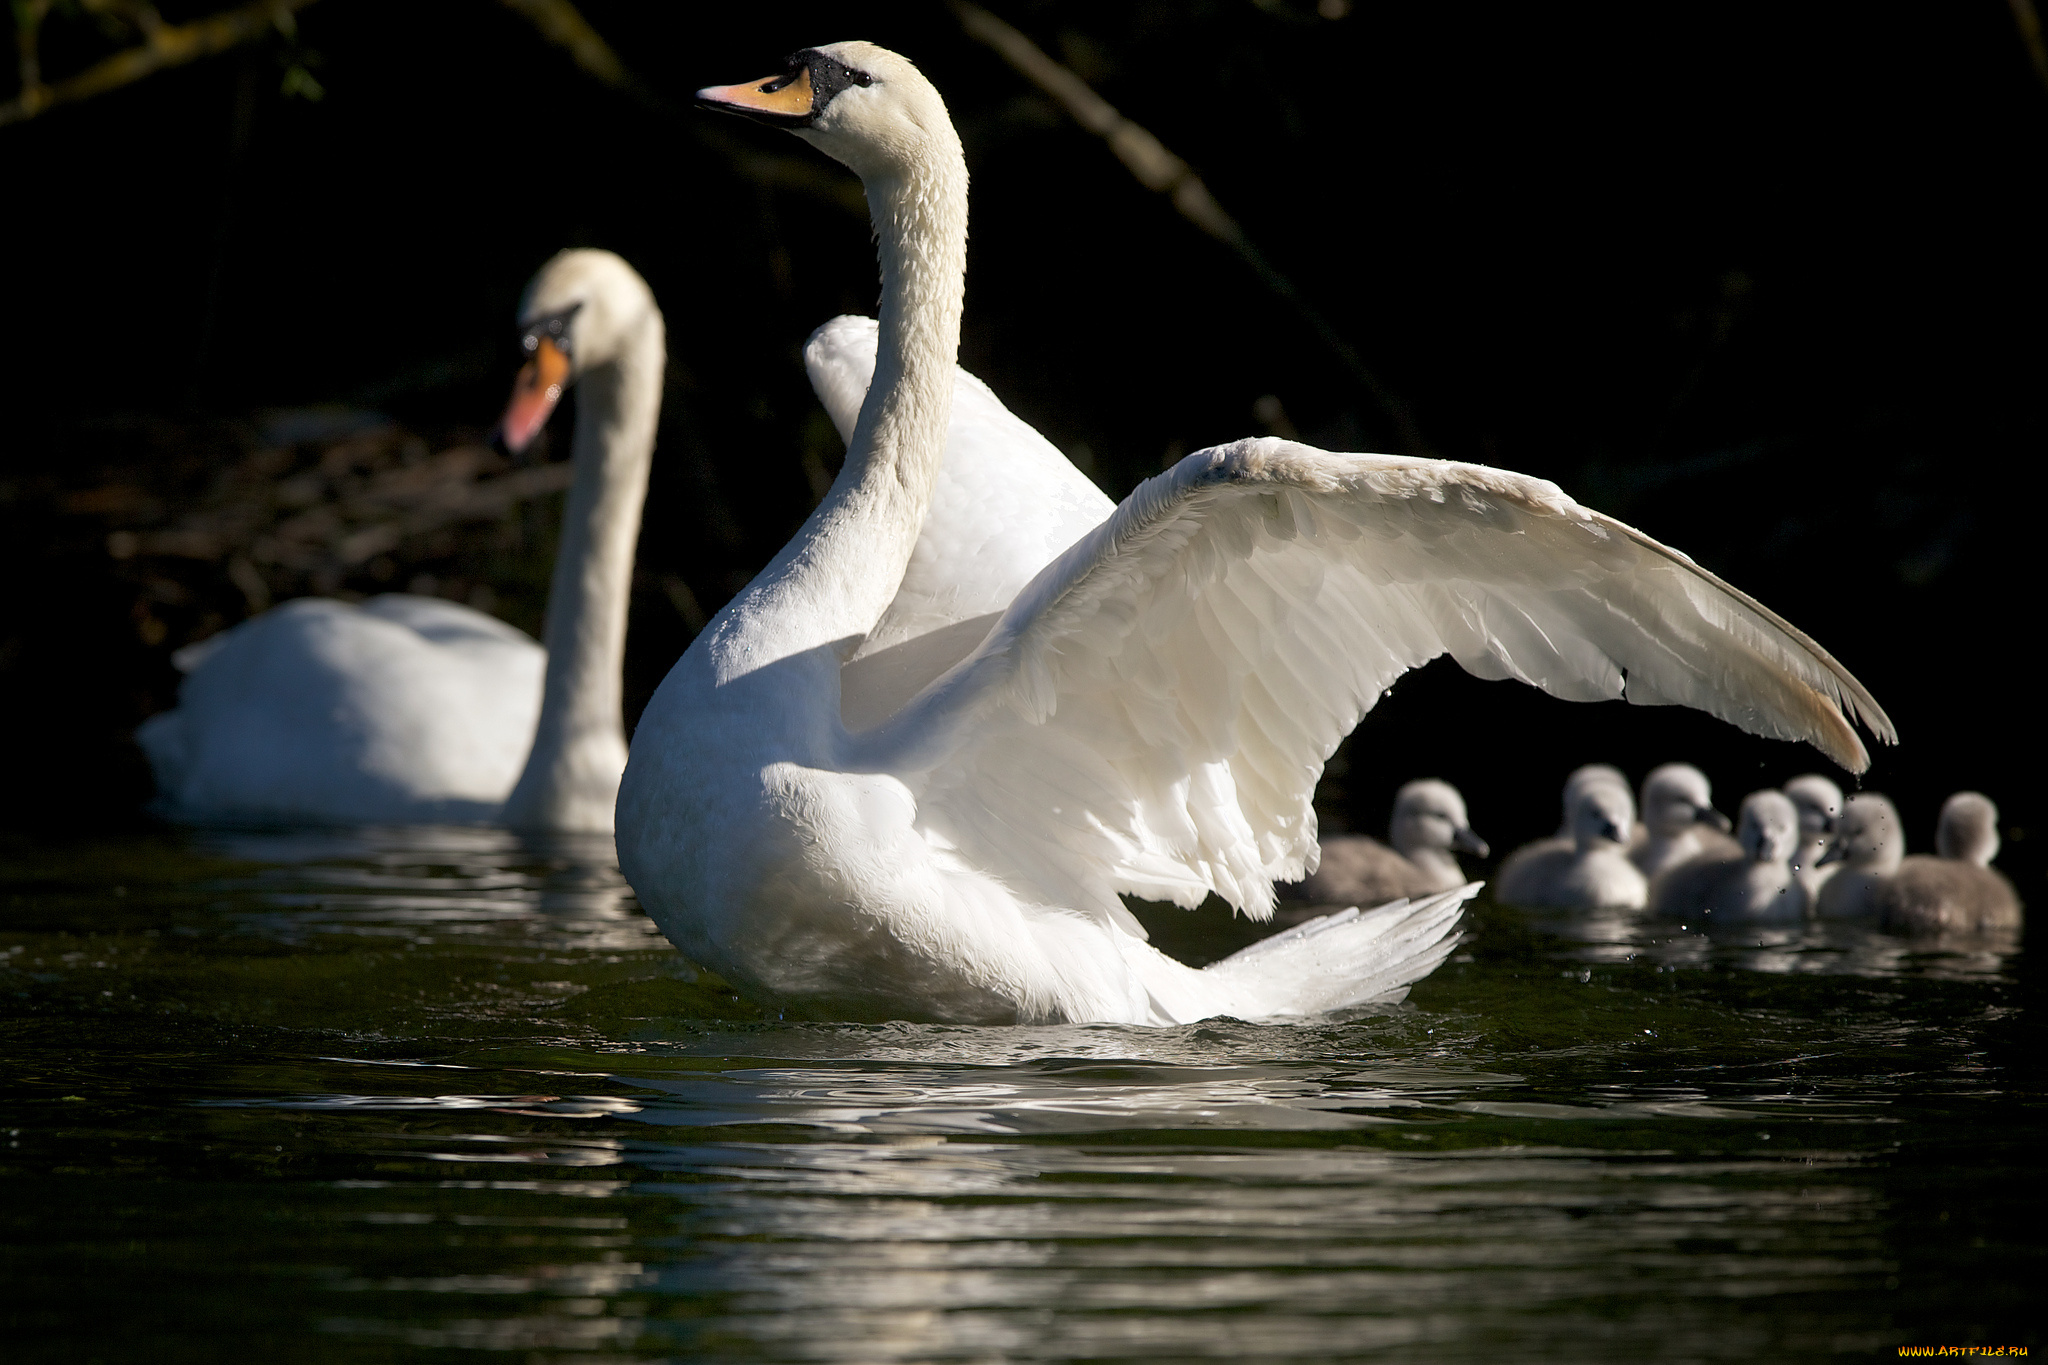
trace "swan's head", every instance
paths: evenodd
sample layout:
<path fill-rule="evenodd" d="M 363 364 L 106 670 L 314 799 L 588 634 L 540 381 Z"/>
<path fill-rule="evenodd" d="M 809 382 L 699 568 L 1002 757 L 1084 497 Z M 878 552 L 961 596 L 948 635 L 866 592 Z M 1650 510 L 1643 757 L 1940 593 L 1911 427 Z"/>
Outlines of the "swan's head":
<path fill-rule="evenodd" d="M 1741 805 L 1738 837 L 1745 854 L 1751 862 L 1779 864 L 1788 862 L 1799 844 L 1801 835 L 1800 814 L 1792 801 L 1782 792 L 1767 789 L 1750 794 Z"/>
<path fill-rule="evenodd" d="M 1633 823 L 1633 803 L 1625 787 L 1618 788 L 1609 783 L 1591 783 L 1582 788 L 1572 809 L 1571 830 L 1577 847 L 1582 853 L 1601 843 L 1626 846 L 1630 840 Z"/>
<path fill-rule="evenodd" d="M 1904 854 L 1904 838 L 1898 813 L 1888 798 L 1876 793 L 1860 793 L 1848 798 L 1838 819 L 1834 839 L 1819 860 L 1821 864 L 1841 861 L 1854 870 L 1887 874 L 1896 870 Z"/>
<path fill-rule="evenodd" d="M 1641 804 L 1643 823 L 1649 831 L 1662 838 L 1676 838 L 1699 824 L 1707 823 L 1725 832 L 1731 827 L 1728 818 L 1712 808 L 1710 783 L 1704 773 L 1690 764 L 1672 763 L 1655 768 L 1644 781 Z"/>
<path fill-rule="evenodd" d="M 1465 804 L 1456 788 L 1440 779 L 1420 779 L 1405 784 L 1397 794 L 1389 832 L 1391 844 L 1405 855 L 1424 848 L 1453 849 L 1485 857 L 1490 847 L 1470 829 Z"/>
<path fill-rule="evenodd" d="M 696 100 L 704 106 L 788 129 L 851 169 L 865 181 L 894 178 L 923 163 L 933 142 L 958 144 L 941 95 L 908 59 L 870 43 L 851 41 L 802 50 L 788 57 L 781 73 L 751 82 L 699 89 Z"/>
<path fill-rule="evenodd" d="M 544 265 L 528 285 L 517 315 L 527 361 L 520 371 L 501 426 L 505 444 L 514 451 L 522 450 L 541 430 L 565 389 L 586 373 L 618 362 L 650 326 L 658 329 L 662 323 L 651 292 L 639 273 L 613 252 L 593 249 L 564 249 Z"/>
<path fill-rule="evenodd" d="M 1816 774 L 1807 774 L 1787 781 L 1781 789 L 1798 811 L 1801 832 L 1809 838 L 1832 832 L 1843 806 L 1843 794 L 1839 786 L 1826 777 Z"/>
<path fill-rule="evenodd" d="M 1988 866 L 2000 849 L 1997 807 L 1987 797 L 1975 792 L 1958 792 L 1949 797 L 1941 811 L 1937 833 L 1937 850 L 1941 857 Z"/>

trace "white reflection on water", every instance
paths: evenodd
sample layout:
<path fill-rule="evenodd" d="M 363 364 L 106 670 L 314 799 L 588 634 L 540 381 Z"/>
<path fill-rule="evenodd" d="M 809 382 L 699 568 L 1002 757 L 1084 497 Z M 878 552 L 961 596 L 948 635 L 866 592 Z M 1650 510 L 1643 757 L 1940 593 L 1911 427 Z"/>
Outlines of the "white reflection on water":
<path fill-rule="evenodd" d="M 1872 1215 L 1866 1191 L 1833 1189 L 1828 1211 L 1847 1236 L 1813 1235 L 1817 1209 L 1765 1162 L 1644 1162 L 1626 1166 L 1563 1151 L 1409 1155 L 1353 1148 L 1264 1151 L 1099 1150 L 948 1143 L 937 1148 L 833 1144 L 674 1152 L 671 1160 L 697 1177 L 687 1185 L 651 1185 L 689 1208 L 693 1253 L 649 1270 L 649 1289 L 673 1295 L 718 1295 L 717 1330 L 798 1355 L 842 1350 L 848 1358 L 938 1358 L 985 1349 L 1035 1358 L 1124 1356 L 1324 1359 L 1387 1344 L 1457 1340 L 1473 1320 L 1512 1304 L 1516 1314 L 1565 1315 L 1542 1335 L 1563 1338 L 1600 1320 L 1600 1301 L 1619 1288 L 1675 1290 L 1651 1313 L 1682 1328 L 1692 1301 L 1834 1290 L 1885 1268 L 1852 1226 Z M 1690 1242 L 1727 1245 L 1701 1254 Z"/>
<path fill-rule="evenodd" d="M 337 1315 L 327 1329 L 356 1337 L 541 1349 L 576 1337 L 562 1319 L 602 1312 L 620 1348 L 776 1359 L 1330 1359 L 1398 1342 L 1445 1360 L 1509 1340 L 1538 1355 L 1617 1356 L 1692 1332 L 1690 1357 L 1740 1358 L 1792 1339 L 1766 1318 L 1730 1319 L 1730 1302 L 1767 1304 L 1867 1287 L 1895 1268 L 1872 1233 L 1885 1211 L 1874 1190 L 1838 1179 L 1861 1164 L 1855 1155 L 1814 1150 L 1777 1159 L 1677 1160 L 1534 1148 L 1408 1153 L 1347 1146 L 1260 1150 L 923 1140 L 873 1142 L 629 1144 L 624 1159 L 646 1174 L 631 1192 L 673 1204 L 677 1234 L 664 1242 L 585 1241 L 581 1259 L 555 1251 L 485 1272 L 345 1278 L 329 1289 L 411 1298 L 403 1316 Z M 436 1313 L 428 1299 L 528 1295 L 514 1314 Z M 1813 1324 L 1835 1342 L 1871 1350 L 1883 1333 L 1823 1315 Z M 686 1315 L 648 1316 L 664 1304 L 691 1305 Z"/>
<path fill-rule="evenodd" d="M 559 938 L 568 946 L 617 952 L 666 948 L 665 939 L 639 908 L 620 871 L 610 836 L 517 833 L 483 827 L 425 826 L 418 827 L 214 829 L 195 833 L 195 845 L 214 856 L 260 865 L 247 876 L 219 879 L 212 888 L 265 908 L 237 910 L 234 917 L 244 930 L 295 944 L 322 932 L 419 939 L 422 934 L 489 938 L 511 933 Z"/>
<path fill-rule="evenodd" d="M 1530 925 L 1571 945 L 1567 955 L 1579 961 L 1607 964 L 1646 962 L 1672 968 L 1723 966 L 1764 973 L 1881 976 L 1919 975 L 1948 980 L 1980 979 L 2004 975 L 2022 940 L 2018 929 L 1907 939 L 1855 922 L 1810 922 L 1788 925 L 1733 924 L 1708 926 L 1678 923 L 1641 911 L 1604 909 L 1583 911 L 1523 911 Z"/>

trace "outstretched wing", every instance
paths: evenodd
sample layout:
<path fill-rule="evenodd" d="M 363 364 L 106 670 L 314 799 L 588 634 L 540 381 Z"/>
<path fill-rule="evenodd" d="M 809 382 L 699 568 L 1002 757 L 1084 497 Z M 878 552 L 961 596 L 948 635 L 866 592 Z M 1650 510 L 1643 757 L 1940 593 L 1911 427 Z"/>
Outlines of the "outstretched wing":
<path fill-rule="evenodd" d="M 974 651 L 855 743 L 860 766 L 896 773 L 915 790 L 925 837 L 987 870 L 1062 895 L 1066 906 L 1115 918 L 1118 891 L 1193 905 L 1212 889 L 1257 919 L 1271 913 L 1271 880 L 1300 878 L 1316 847 L 1311 795 L 1326 758 L 1398 675 L 1446 652 L 1478 677 L 1520 679 L 1563 699 L 1694 705 L 1756 734 L 1809 741 L 1852 770 L 1868 766 L 1851 715 L 1889 742 L 1892 726 L 1862 686 L 1804 634 L 1677 552 L 1570 499 L 1550 483 L 1474 465 L 1331 452 L 1260 438 L 1196 453 L 1134 491 L 1107 521 L 1038 574 Z"/>

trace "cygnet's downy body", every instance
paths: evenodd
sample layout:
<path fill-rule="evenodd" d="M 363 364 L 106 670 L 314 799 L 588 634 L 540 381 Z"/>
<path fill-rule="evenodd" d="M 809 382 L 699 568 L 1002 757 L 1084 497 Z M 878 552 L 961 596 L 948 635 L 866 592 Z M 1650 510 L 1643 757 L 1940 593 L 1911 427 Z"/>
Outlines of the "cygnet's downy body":
<path fill-rule="evenodd" d="M 1741 856 L 1741 847 L 1725 833 L 1730 828 L 1728 818 L 1713 808 L 1709 781 L 1701 770 L 1687 763 L 1669 763 L 1652 770 L 1643 783 L 1640 806 L 1643 837 L 1631 850 L 1630 857 L 1645 878 L 1652 880 L 1675 867 L 1699 858 L 1722 860 Z"/>
<path fill-rule="evenodd" d="M 1806 774 L 1787 781 L 1781 789 L 1799 813 L 1800 843 L 1792 858 L 1792 865 L 1807 893 L 1809 906 L 1817 898 L 1820 887 L 1840 868 L 1839 864 L 1821 864 L 1820 860 L 1832 841 L 1836 822 L 1843 808 L 1843 793 L 1837 784 L 1820 774 Z"/>
<path fill-rule="evenodd" d="M 1631 830 L 1635 828 L 1635 806 L 1633 792 L 1626 776 L 1619 769 L 1607 764 L 1588 764 L 1575 769 L 1568 777 L 1563 788 L 1560 826 L 1554 835 L 1525 844 L 1508 856 L 1497 877 L 1497 884 L 1506 885 L 1512 879 L 1519 885 L 1523 867 L 1534 860 L 1558 853 L 1571 854 L 1576 843 L 1573 833 L 1573 814 L 1582 793 L 1591 786 L 1605 786 L 1619 792 Z"/>
<path fill-rule="evenodd" d="M 1551 848 L 1517 860 L 1512 868 L 1504 869 L 1498 883 L 1498 897 L 1508 903 L 1530 907 L 1581 909 L 1604 908 L 1640 909 L 1647 903 L 1648 883 L 1626 853 L 1631 830 L 1631 802 L 1625 789 L 1603 782 L 1584 784 L 1572 809 L 1573 845 L 1569 848 Z"/>
<path fill-rule="evenodd" d="M 1289 899 L 1322 908 L 1358 906 L 1368 908 L 1405 897 L 1413 898 L 1458 889 L 1470 880 L 1456 861 L 1457 851 L 1485 857 L 1489 846 L 1470 829 L 1464 799 L 1455 787 L 1437 779 L 1419 779 L 1405 784 L 1397 794 L 1386 844 L 1362 835 L 1336 835 L 1322 840 L 1320 866 L 1289 893 Z"/>
<path fill-rule="evenodd" d="M 1889 799 L 1877 793 L 1859 793 L 1847 799 L 1828 850 L 1822 856 L 1822 865 L 1838 863 L 1842 866 L 1821 888 L 1815 907 L 1818 916 L 1825 919 L 1875 919 L 1883 912 L 1882 892 L 1903 861 L 1905 844 L 1898 812 Z"/>
<path fill-rule="evenodd" d="M 1879 894 L 1881 927 L 1890 932 L 1912 935 L 1970 933 L 2018 927 L 2023 911 L 2011 882 L 1988 865 L 1999 849 L 1996 805 L 1977 792 L 1953 794 L 1943 806 L 1937 832 L 1938 857 L 1913 856 L 1904 858 L 1896 872 Z"/>
<path fill-rule="evenodd" d="M 1737 922 L 1781 923 L 1803 920 L 1809 900 L 1791 861 L 1801 842 L 1800 812 L 1782 792 L 1766 790 L 1750 794 L 1742 805 L 1738 836 L 1743 855 L 1734 859 L 1699 859 L 1668 871 L 1655 886 L 1655 903 L 1660 914 L 1713 924 Z"/>

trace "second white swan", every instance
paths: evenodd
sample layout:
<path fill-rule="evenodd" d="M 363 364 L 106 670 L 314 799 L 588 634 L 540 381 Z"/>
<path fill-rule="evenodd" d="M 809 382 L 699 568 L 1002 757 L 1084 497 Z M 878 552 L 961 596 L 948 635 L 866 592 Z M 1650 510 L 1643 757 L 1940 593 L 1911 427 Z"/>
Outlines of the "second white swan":
<path fill-rule="evenodd" d="M 387 593 L 359 604 L 315 597 L 288 602 L 189 649 L 178 708 L 149 719 L 138 732 L 169 813 L 190 820 L 292 820 L 331 823 L 499 822 L 520 828 L 609 833 L 626 752 L 620 680 L 631 569 L 659 414 L 664 364 L 664 322 L 642 277 L 612 252 L 573 250 L 560 253 L 535 276 L 521 305 L 520 322 L 529 356 L 505 419 L 507 442 L 518 448 L 533 437 L 569 384 L 580 385 L 571 484 L 547 610 L 545 651 L 520 630 L 469 607 L 425 596 Z"/>

